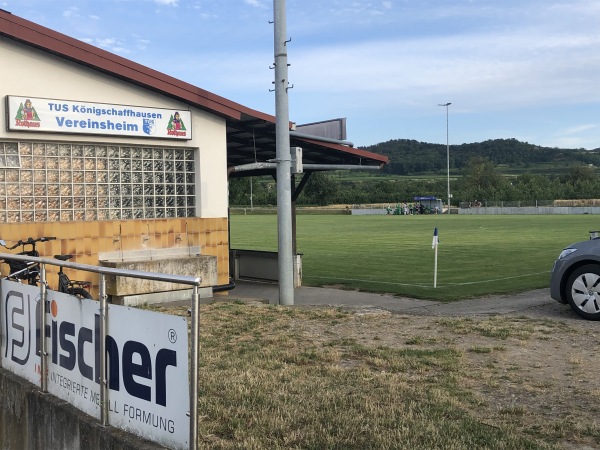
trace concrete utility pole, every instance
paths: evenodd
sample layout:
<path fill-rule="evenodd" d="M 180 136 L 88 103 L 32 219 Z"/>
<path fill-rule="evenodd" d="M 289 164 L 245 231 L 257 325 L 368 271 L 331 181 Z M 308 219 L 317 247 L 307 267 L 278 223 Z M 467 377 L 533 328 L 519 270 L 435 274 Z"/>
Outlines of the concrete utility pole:
<path fill-rule="evenodd" d="M 448 204 L 448 214 L 450 214 L 450 202 L 451 198 L 450 189 L 450 169 L 449 146 L 449 119 L 448 121 L 449 115 L 448 108 L 451 104 L 450 102 L 443 104 L 438 104 L 438 106 L 446 107 L 446 130 L 447 152 L 447 192 L 448 200 L 447 198 Z"/>
<path fill-rule="evenodd" d="M 285 0 L 274 0 L 274 47 L 276 115 L 276 155 L 278 238 L 279 295 L 279 305 L 294 305 L 294 298 L 292 239 L 291 177 L 291 163 L 289 125 L 288 80 L 286 13 L 286 7 Z"/>

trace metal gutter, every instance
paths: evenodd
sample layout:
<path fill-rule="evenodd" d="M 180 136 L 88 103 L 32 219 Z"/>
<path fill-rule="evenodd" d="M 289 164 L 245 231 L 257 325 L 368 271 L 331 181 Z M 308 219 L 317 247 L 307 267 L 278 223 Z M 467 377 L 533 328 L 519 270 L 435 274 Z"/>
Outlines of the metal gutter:
<path fill-rule="evenodd" d="M 303 139 L 309 139 L 322 142 L 335 143 L 333 144 L 345 145 L 350 147 L 354 147 L 354 145 L 351 141 L 340 140 L 307 134 L 298 132 L 299 131 L 290 130 L 289 134 L 291 136 Z"/>
<path fill-rule="evenodd" d="M 382 165 L 375 166 L 359 165 L 339 165 L 317 164 L 303 164 L 303 169 L 310 171 L 343 170 L 381 170 Z M 266 163 L 253 163 L 229 167 L 228 170 L 228 176 L 235 172 L 240 172 L 265 169 L 276 169 L 277 165 L 276 163 L 264 162 Z"/>

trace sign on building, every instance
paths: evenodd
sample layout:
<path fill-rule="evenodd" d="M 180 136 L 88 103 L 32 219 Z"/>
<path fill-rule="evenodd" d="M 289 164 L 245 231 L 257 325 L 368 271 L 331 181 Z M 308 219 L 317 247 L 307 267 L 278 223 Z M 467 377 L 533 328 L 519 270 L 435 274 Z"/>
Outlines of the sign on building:
<path fill-rule="evenodd" d="M 192 128 L 191 112 L 186 110 L 175 110 L 146 107 L 62 100 L 31 97 L 7 96 L 7 127 L 8 131 L 50 132 L 76 134 L 88 134 L 112 136 L 124 136 L 144 138 L 158 138 L 184 140 L 192 139 Z"/>

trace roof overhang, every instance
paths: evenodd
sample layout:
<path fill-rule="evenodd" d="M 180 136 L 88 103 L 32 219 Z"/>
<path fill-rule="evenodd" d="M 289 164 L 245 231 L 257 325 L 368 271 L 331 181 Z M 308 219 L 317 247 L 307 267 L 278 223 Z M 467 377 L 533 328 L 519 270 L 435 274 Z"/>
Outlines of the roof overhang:
<path fill-rule="evenodd" d="M 275 120 L 263 120 L 248 116 L 243 117 L 238 120 L 227 120 L 227 163 L 229 167 L 238 166 L 254 163 L 263 163 L 275 160 L 276 156 L 276 137 Z M 388 157 L 345 145 L 320 141 L 317 136 L 313 139 L 301 138 L 290 135 L 290 147 L 302 147 L 303 164 L 313 164 L 338 166 L 342 165 L 361 166 L 372 169 L 381 167 L 389 162 Z M 255 170 L 231 173 L 231 177 L 239 177 L 263 175 L 275 175 L 275 170 L 271 168 L 264 168 Z"/>

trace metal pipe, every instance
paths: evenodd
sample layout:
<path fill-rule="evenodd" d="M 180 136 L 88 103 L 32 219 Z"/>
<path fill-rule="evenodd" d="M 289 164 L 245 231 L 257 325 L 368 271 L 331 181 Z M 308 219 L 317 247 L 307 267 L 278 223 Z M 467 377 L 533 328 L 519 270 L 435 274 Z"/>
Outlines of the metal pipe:
<path fill-rule="evenodd" d="M 338 165 L 316 164 L 303 164 L 304 170 L 380 170 L 382 166 L 375 166 L 353 165 Z"/>
<path fill-rule="evenodd" d="M 192 312 L 191 335 L 191 354 L 190 397 L 190 433 L 189 446 L 190 450 L 196 450 L 198 446 L 198 394 L 199 354 L 199 297 L 198 286 L 194 286 L 192 296 Z"/>
<path fill-rule="evenodd" d="M 107 309 L 106 278 L 105 274 L 100 274 L 99 286 L 100 314 L 100 340 L 99 344 L 100 360 L 100 392 L 101 422 L 103 426 L 108 425 L 108 415 L 109 395 L 107 379 L 106 348 L 107 326 Z"/>
<path fill-rule="evenodd" d="M 124 269 L 120 269 L 63 261 L 57 259 L 4 253 L 0 253 L 0 259 L 9 259 L 23 261 L 30 261 L 39 264 L 46 264 L 108 275 L 130 277 L 182 284 L 200 286 L 202 280 L 196 277 L 180 275 L 174 275 L 134 270 Z"/>
<path fill-rule="evenodd" d="M 231 278 L 230 277 L 229 283 L 224 285 L 220 285 L 212 286 L 212 289 L 213 293 L 227 291 L 235 289 L 236 285 L 233 279 Z"/>
<path fill-rule="evenodd" d="M 41 389 L 42 392 L 48 392 L 47 385 L 47 361 L 46 324 L 47 320 L 46 313 L 47 291 L 46 269 L 44 264 L 40 264 L 40 305 L 39 312 L 40 316 L 39 320 L 40 326 L 40 337 L 41 343 L 40 347 L 41 355 L 40 353 Z"/>
<path fill-rule="evenodd" d="M 304 170 L 381 170 L 381 165 L 373 166 L 362 165 L 326 164 L 309 164 L 303 164 Z M 228 168 L 228 173 L 240 172 L 264 169 L 276 169 L 277 165 L 276 163 L 270 163 L 253 163 L 236 166 L 232 166 Z"/>
<path fill-rule="evenodd" d="M 268 169 L 276 169 L 278 164 L 274 163 L 264 162 L 266 163 L 252 163 L 236 166 L 232 166 L 228 168 L 228 175 L 235 172 L 249 171 L 253 170 Z"/>
<path fill-rule="evenodd" d="M 351 141 L 340 140 L 329 138 L 302 133 L 297 131 L 292 130 L 289 132 L 290 136 L 302 139 L 307 139 L 337 144 L 341 145 L 345 145 L 350 147 L 354 147 L 354 145 Z"/>
<path fill-rule="evenodd" d="M 288 76 L 287 43 L 286 18 L 286 0 L 274 0 L 274 48 L 276 116 L 276 151 L 277 173 L 278 241 L 279 291 L 279 305 L 294 305 L 293 263 L 291 227 L 291 166 L 288 93 L 289 83 Z"/>

